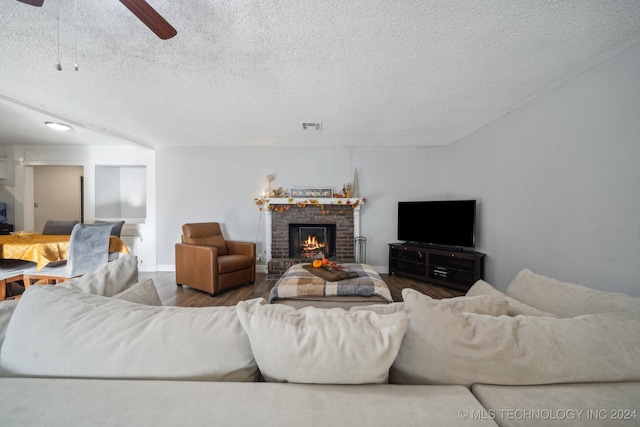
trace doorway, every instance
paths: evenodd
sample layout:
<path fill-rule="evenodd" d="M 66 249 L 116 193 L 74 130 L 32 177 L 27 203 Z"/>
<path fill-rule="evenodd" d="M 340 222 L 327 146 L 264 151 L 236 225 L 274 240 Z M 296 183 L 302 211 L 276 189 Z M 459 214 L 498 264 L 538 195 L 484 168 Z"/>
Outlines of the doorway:
<path fill-rule="evenodd" d="M 82 166 L 34 166 L 34 231 L 41 232 L 47 220 L 77 220 L 84 223 L 83 212 L 83 176 L 84 170 Z"/>

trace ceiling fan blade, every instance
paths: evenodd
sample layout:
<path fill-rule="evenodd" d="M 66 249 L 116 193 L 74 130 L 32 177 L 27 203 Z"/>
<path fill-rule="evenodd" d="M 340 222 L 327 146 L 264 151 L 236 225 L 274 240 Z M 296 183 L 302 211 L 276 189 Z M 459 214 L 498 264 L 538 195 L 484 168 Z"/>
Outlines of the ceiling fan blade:
<path fill-rule="evenodd" d="M 177 31 L 152 7 L 144 0 L 119 0 L 126 7 L 135 15 L 159 37 L 164 40 L 168 39 L 176 35 Z"/>
<path fill-rule="evenodd" d="M 43 5 L 44 1 L 45 0 L 17 0 L 20 2 L 30 5 L 38 7 L 40 7 Z"/>

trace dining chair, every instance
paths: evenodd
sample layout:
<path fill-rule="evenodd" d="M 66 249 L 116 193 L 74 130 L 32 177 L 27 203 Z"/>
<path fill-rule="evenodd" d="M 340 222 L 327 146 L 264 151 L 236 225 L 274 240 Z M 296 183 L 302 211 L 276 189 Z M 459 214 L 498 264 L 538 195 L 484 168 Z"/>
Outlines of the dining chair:
<path fill-rule="evenodd" d="M 111 235 L 120 238 L 121 236 L 123 226 L 126 222 L 123 220 L 117 221 L 113 221 L 95 220 L 93 224 L 102 224 L 107 223 L 112 225 Z M 119 258 L 119 252 L 109 252 L 108 257 L 108 261 L 113 261 Z"/>
<path fill-rule="evenodd" d="M 71 233 L 69 243 L 67 260 L 49 264 L 38 271 L 33 267 L 23 273 L 23 280 L 26 288 L 30 286 L 34 279 L 40 283 L 56 284 L 95 270 L 108 262 L 109 242 L 112 224 L 76 224 Z"/>
<path fill-rule="evenodd" d="M 9 287 L 12 282 L 17 282 L 22 281 L 24 272 L 37 265 L 33 262 L 14 259 L 0 259 L 0 301 L 4 300 L 10 296 Z"/>
<path fill-rule="evenodd" d="M 70 235 L 75 225 L 76 225 L 80 222 L 76 220 L 70 221 L 65 221 L 47 220 L 43 228 L 42 235 Z"/>

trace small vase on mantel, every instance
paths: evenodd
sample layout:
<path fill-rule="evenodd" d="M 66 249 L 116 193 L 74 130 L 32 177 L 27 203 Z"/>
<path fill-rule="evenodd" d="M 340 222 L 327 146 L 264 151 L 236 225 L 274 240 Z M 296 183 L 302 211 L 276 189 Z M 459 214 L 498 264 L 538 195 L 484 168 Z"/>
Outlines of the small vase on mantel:
<path fill-rule="evenodd" d="M 360 198 L 359 181 L 357 168 L 355 168 L 354 176 L 351 188 L 351 196 L 356 198 Z"/>

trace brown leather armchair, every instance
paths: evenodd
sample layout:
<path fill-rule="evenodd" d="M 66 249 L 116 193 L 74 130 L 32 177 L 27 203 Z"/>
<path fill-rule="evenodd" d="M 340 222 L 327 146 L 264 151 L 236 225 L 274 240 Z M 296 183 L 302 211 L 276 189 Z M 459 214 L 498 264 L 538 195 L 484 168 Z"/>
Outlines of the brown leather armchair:
<path fill-rule="evenodd" d="M 180 243 L 175 245 L 176 268 L 176 281 L 178 286 L 187 286 L 204 291 L 214 296 L 220 291 L 248 283 L 255 283 L 256 257 L 256 244 L 251 242 L 244 242 L 225 240 L 218 222 L 184 224 L 182 228 L 183 232 Z"/>

